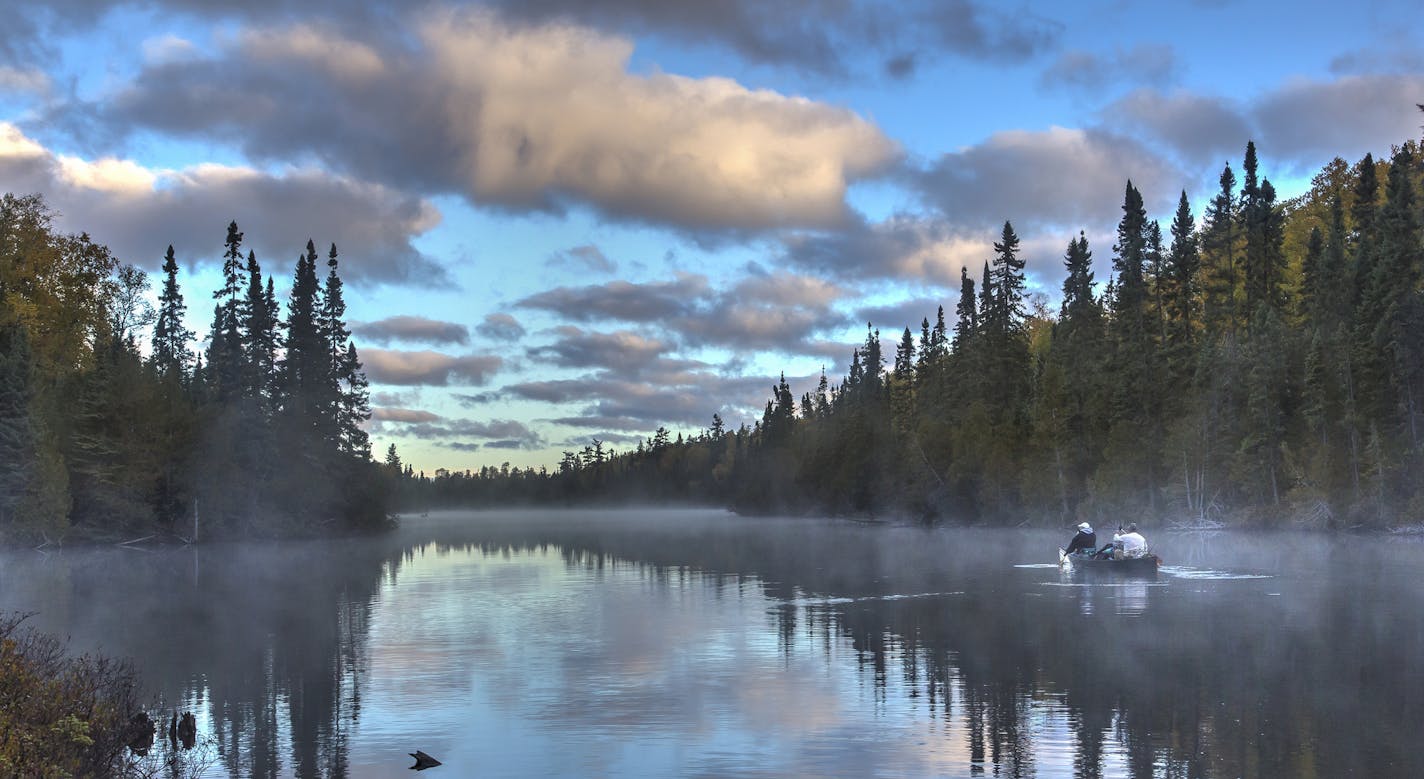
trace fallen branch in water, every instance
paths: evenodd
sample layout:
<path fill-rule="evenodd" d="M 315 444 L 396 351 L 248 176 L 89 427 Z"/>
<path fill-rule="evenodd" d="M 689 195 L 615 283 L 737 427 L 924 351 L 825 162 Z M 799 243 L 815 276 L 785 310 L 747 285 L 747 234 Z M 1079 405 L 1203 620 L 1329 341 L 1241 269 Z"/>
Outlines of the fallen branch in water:
<path fill-rule="evenodd" d="M 1225 523 L 1203 517 L 1195 517 L 1185 521 L 1168 521 L 1169 529 L 1173 531 L 1192 532 L 1217 531 L 1226 528 Z"/>
<path fill-rule="evenodd" d="M 156 537 L 156 534 L 150 534 L 150 535 L 118 543 L 115 545 L 126 547 L 146 541 Z"/>

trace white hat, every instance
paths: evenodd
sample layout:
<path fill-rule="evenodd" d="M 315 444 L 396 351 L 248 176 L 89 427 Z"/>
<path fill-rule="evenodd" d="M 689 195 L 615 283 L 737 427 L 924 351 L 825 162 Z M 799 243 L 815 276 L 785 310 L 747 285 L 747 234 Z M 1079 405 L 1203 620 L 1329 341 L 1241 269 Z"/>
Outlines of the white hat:
<path fill-rule="evenodd" d="M 1092 533 L 1092 528 L 1090 524 L 1085 522 L 1078 524 L 1077 529 L 1080 531 L 1086 533 Z"/>

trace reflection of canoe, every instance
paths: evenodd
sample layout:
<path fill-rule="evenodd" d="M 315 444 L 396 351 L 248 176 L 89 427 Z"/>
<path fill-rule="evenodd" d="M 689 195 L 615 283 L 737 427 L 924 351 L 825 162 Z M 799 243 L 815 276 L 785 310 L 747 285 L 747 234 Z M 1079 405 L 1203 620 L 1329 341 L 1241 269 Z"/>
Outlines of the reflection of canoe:
<path fill-rule="evenodd" d="M 1060 566 L 1066 571 L 1083 574 L 1100 574 L 1134 576 L 1156 576 L 1161 559 L 1152 554 L 1138 558 L 1116 559 L 1099 559 L 1083 555 L 1065 555 L 1060 548 L 1059 553 Z"/>

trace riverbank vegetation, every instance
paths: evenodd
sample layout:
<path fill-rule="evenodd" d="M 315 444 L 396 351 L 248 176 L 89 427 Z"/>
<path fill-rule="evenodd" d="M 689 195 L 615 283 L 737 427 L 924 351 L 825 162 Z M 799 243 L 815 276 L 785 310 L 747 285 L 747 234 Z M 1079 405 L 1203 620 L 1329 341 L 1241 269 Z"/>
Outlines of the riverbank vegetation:
<path fill-rule="evenodd" d="M 404 507 L 545 502 L 668 500 L 730 505 L 749 511 L 884 514 L 999 523 L 1052 523 L 1126 516 L 1193 525 L 1392 527 L 1424 516 L 1424 275 L 1419 190 L 1424 173 L 1417 142 L 1397 146 L 1389 159 L 1332 160 L 1302 196 L 1282 203 L 1248 143 L 1240 169 L 1227 165 L 1209 202 L 1192 204 L 1184 192 L 1165 226 L 1146 212 L 1141 193 L 1128 181 L 1113 246 L 1095 248 L 1081 232 L 1066 241 L 1061 305 L 1055 311 L 1027 292 L 1026 270 L 1017 235 L 1008 221 L 977 279 L 964 271 L 957 305 L 902 330 L 891 355 L 872 326 L 844 376 L 796 399 L 784 378 L 775 384 L 759 422 L 730 431 L 715 414 L 708 429 L 687 437 L 662 430 L 630 451 L 611 452 L 599 441 L 565 454 L 557 470 L 496 468 L 405 477 L 400 487 Z M 401 473 L 393 448 L 386 458 Z"/>
<path fill-rule="evenodd" d="M 141 270 L 121 263 L 87 235 L 63 235 L 52 229 L 52 213 L 40 195 L 0 198 L 0 540 L 42 544 L 77 538 L 104 540 L 310 534 L 378 528 L 387 523 L 384 469 L 372 461 L 362 424 L 369 416 L 365 376 L 347 328 L 335 245 L 327 255 L 325 279 L 318 277 L 318 252 L 311 241 L 298 259 L 285 317 L 255 253 L 242 250 L 243 235 L 234 222 L 226 232 L 222 288 L 215 292 L 212 335 L 201 352 L 183 322 L 187 304 L 176 280 L 177 260 L 169 247 L 156 311 L 144 298 L 150 282 Z M 143 335 L 152 343 L 146 356 L 138 346 Z"/>
<path fill-rule="evenodd" d="M 157 736 L 159 729 L 139 701 L 137 677 L 129 664 L 94 655 L 71 655 L 62 642 L 50 635 L 27 628 L 25 615 L 0 614 L 0 775 L 11 777 L 186 777 L 199 775 L 210 760 L 206 748 L 193 751 L 195 739 L 186 739 L 180 747 L 176 733 L 170 745 Z"/>

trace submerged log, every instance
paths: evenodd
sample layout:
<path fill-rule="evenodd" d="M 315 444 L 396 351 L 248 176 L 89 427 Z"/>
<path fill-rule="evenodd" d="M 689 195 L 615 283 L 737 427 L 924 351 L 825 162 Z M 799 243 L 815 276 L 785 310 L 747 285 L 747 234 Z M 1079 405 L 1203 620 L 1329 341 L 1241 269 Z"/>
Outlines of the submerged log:
<path fill-rule="evenodd" d="M 191 750 L 194 746 L 196 742 L 196 720 L 194 715 L 190 712 L 185 712 L 182 717 L 177 726 L 177 736 L 184 750 Z"/>
<path fill-rule="evenodd" d="M 155 725 L 147 713 L 142 711 L 133 715 L 130 720 L 127 732 L 127 745 L 134 754 L 141 756 L 146 755 L 152 747 L 156 731 Z"/>

